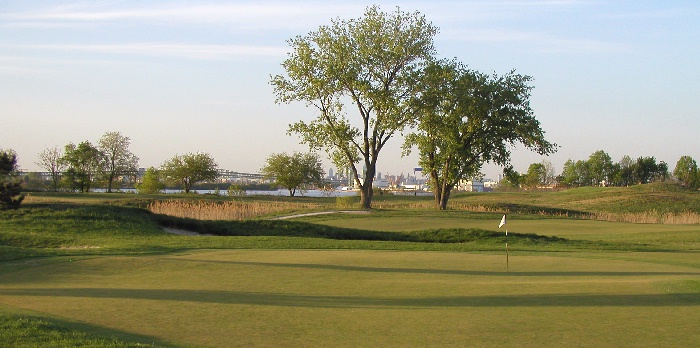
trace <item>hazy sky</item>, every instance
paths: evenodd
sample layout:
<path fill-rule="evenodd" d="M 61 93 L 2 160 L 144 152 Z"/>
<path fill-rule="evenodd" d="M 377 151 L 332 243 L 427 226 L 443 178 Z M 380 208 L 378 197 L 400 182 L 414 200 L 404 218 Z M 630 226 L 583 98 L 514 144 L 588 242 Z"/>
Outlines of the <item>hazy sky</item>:
<path fill-rule="evenodd" d="M 276 105 L 269 76 L 278 73 L 289 49 L 286 39 L 306 34 L 338 17 L 347 19 L 360 17 L 367 6 L 378 3 L 385 12 L 399 7 L 405 11 L 418 11 L 441 30 L 434 40 L 439 57 L 455 57 L 477 71 L 502 74 L 512 70 L 534 77 L 531 105 L 549 140 L 560 145 L 560 150 L 549 158 L 559 174 L 566 159 L 585 159 L 596 150 L 606 150 L 616 162 L 623 156 L 654 156 L 673 167 L 680 156 L 689 155 L 700 161 L 700 1 L 588 1 L 584 0 L 478 1 L 168 1 L 24 1 L 0 0 L 0 147 L 16 149 L 22 169 L 37 170 L 37 154 L 47 148 L 89 140 L 94 144 L 107 131 L 118 131 L 131 138 L 131 149 L 140 159 L 140 167 L 159 166 L 173 155 L 199 151 L 210 153 L 223 169 L 256 173 L 270 153 L 306 151 L 295 136 L 285 134 L 289 123 L 315 117 L 314 109 L 306 109 L 303 104 Z M 378 172 L 387 173 L 410 172 L 417 164 L 417 156 L 400 158 L 401 137 L 396 137 L 379 157 Z M 543 157 L 517 149 L 512 153 L 515 169 L 524 173 L 530 163 L 542 161 Z M 484 172 L 493 179 L 501 170 L 488 165 Z"/>

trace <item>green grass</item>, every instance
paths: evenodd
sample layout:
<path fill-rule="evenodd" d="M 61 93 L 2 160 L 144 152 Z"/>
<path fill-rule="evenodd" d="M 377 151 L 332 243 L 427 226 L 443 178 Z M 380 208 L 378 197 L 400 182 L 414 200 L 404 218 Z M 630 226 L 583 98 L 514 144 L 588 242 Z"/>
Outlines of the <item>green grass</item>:
<path fill-rule="evenodd" d="M 625 187 L 587 187 L 564 190 L 556 192 L 506 192 L 484 193 L 467 193 L 457 194 L 449 200 L 453 206 L 466 205 L 481 205 L 501 210 L 507 209 L 513 212 L 530 213 L 566 214 L 595 213 L 641 213 L 653 211 L 660 213 L 676 213 L 691 212 L 700 213 L 700 191 L 693 191 L 674 184 L 661 183 Z"/>
<path fill-rule="evenodd" d="M 151 343 L 140 343 L 137 339 L 125 340 L 116 335 L 91 333 L 91 331 L 104 331 L 99 328 L 62 322 L 57 320 L 29 315 L 20 315 L 0 312 L 0 343 L 7 347 L 77 347 L 81 346 L 88 347 L 120 348 L 133 347 L 151 347 L 164 346 L 151 341 Z M 141 338 L 144 342 L 148 339 Z"/>
<path fill-rule="evenodd" d="M 504 254 L 476 253 L 342 250 L 219 250 L 144 256 L 103 256 L 70 261 L 65 258 L 41 260 L 2 274 L 0 303 L 78 322 L 189 346 L 506 346 L 560 346 L 564 342 L 603 347 L 634 346 L 692 346 L 699 338 L 696 316 L 700 307 L 700 268 L 611 258 L 612 253 L 564 253 L 512 254 L 507 273 Z"/>
<path fill-rule="evenodd" d="M 119 194 L 34 194 L 20 210 L 0 211 L 0 346 L 38 346 L 43 341 L 52 346 L 219 346 L 557 346 L 694 346 L 700 339 L 696 324 L 700 301 L 700 225 L 629 224 L 561 217 L 571 212 L 700 212 L 697 193 L 673 186 L 649 185 L 629 188 L 586 188 L 552 193 L 534 192 L 455 195 L 455 206 L 483 206 L 521 212 L 508 215 L 509 264 L 506 272 L 503 228 L 498 230 L 501 212 L 439 211 L 410 207 L 430 202 L 430 198 L 379 196 L 374 204 L 405 208 L 377 209 L 365 215 L 335 214 L 276 221 L 260 219 L 239 222 L 187 220 L 151 214 L 143 209 L 149 202 L 174 196 Z M 219 235 L 190 237 L 163 233 L 163 225 Z M 283 198 L 319 203 L 319 209 L 335 209 L 335 199 Z M 180 195 L 183 200 L 225 200 L 221 197 Z M 270 197 L 246 197 L 245 200 L 278 200 Z"/>

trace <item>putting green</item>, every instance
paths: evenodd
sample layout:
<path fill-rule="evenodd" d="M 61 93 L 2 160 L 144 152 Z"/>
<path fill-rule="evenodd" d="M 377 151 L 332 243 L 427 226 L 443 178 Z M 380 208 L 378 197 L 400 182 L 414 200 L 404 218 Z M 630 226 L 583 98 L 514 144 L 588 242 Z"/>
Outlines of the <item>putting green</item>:
<path fill-rule="evenodd" d="M 697 259 L 698 253 L 654 253 L 654 262 L 645 262 L 643 253 L 632 253 L 639 261 L 623 260 L 624 254 L 602 253 L 558 253 L 535 255 L 510 254 L 510 272 L 506 272 L 505 255 L 432 252 L 289 250 L 212 250 L 177 254 L 133 257 L 111 256 L 78 259 L 56 258 L 5 263 L 0 274 L 0 306 L 36 311 L 62 319 L 150 337 L 180 345 L 211 346 L 605 346 L 693 346 L 700 342 L 700 268 L 674 264 L 680 259 Z M 664 264 L 664 254 L 675 261 Z"/>

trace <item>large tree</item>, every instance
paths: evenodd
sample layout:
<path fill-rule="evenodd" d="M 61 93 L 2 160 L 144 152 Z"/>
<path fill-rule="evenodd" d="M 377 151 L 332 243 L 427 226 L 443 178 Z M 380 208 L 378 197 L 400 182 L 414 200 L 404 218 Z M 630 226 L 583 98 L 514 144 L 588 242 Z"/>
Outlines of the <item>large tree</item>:
<path fill-rule="evenodd" d="M 453 60 L 443 60 L 430 63 L 422 73 L 420 87 L 422 93 L 414 102 L 420 113 L 420 120 L 415 132 L 407 136 L 404 148 L 407 152 L 416 145 L 420 153 L 420 163 L 424 171 L 428 173 L 437 208 L 445 210 L 452 190 L 460 180 L 478 177 L 483 164 L 489 162 L 508 167 L 510 163 L 511 147 L 518 143 L 543 155 L 555 152 L 556 145 L 544 140 L 544 134 L 529 105 L 530 92 L 532 88 L 529 84 L 531 78 L 511 72 L 501 77 L 487 75 L 468 69 L 460 63 Z"/>
<path fill-rule="evenodd" d="M 206 153 L 189 153 L 184 155 L 176 155 L 164 163 L 161 168 L 162 174 L 169 181 L 178 183 L 182 185 L 186 193 L 189 193 L 194 184 L 203 181 L 216 179 L 218 175 L 218 165 L 210 155 Z"/>
<path fill-rule="evenodd" d="M 372 186 L 379 154 L 390 138 L 416 120 L 415 114 L 408 105 L 415 93 L 416 75 L 420 68 L 434 53 L 433 38 L 437 32 L 436 28 L 418 13 L 406 13 L 397 8 L 394 12 L 384 13 L 376 6 L 366 8 L 363 18 L 348 20 L 335 19 L 330 26 L 323 26 L 305 36 L 298 36 L 288 41 L 292 50 L 282 65 L 287 75 L 272 76 L 271 83 L 274 87 L 278 103 L 301 101 L 317 109 L 319 117 L 309 122 L 301 121 L 290 125 L 289 132 L 300 134 L 301 140 L 313 149 L 326 149 L 338 168 L 350 168 L 355 182 L 361 189 L 361 204 L 363 208 L 371 209 Z M 347 116 L 346 104 L 355 105 L 357 118 Z"/>
<path fill-rule="evenodd" d="M 21 180 L 18 175 L 17 156 L 13 150 L 6 150 L 0 149 L 0 210 L 5 209 L 15 209 L 19 207 L 25 196 L 21 192 Z"/>
<path fill-rule="evenodd" d="M 48 148 L 44 150 L 38 154 L 38 162 L 35 163 L 50 173 L 52 181 L 54 191 L 58 191 L 58 186 L 61 173 L 65 168 L 65 164 L 61 161 L 62 155 L 63 157 L 61 150 L 57 147 L 52 148 Z"/>
<path fill-rule="evenodd" d="M 68 168 L 65 178 L 70 186 L 74 191 L 76 188 L 81 192 L 88 192 L 92 184 L 103 170 L 104 160 L 102 152 L 94 146 L 87 140 L 76 145 L 72 143 L 65 145 L 64 154 L 60 162 Z"/>
<path fill-rule="evenodd" d="M 98 143 L 98 148 L 103 154 L 105 164 L 104 173 L 108 183 L 107 192 L 112 192 L 112 185 L 116 177 L 128 173 L 132 173 L 138 170 L 138 157 L 133 154 L 129 149 L 130 142 L 130 138 L 122 135 L 118 132 L 106 132 L 100 139 Z"/>
<path fill-rule="evenodd" d="M 319 156 L 315 153 L 307 153 L 305 154 L 296 152 L 291 155 L 284 153 L 272 154 L 267 158 L 265 166 L 261 169 L 261 173 L 268 178 L 274 178 L 275 184 L 284 187 L 289 190 L 290 196 L 294 196 L 298 188 L 306 184 L 320 184 L 323 179 L 324 171 Z"/>

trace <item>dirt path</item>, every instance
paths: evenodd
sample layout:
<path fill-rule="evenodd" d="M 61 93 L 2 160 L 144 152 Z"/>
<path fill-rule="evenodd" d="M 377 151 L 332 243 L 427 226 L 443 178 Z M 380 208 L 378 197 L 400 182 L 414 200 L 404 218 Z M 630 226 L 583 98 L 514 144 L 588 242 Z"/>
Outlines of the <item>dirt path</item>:
<path fill-rule="evenodd" d="M 321 215 L 330 214 L 340 213 L 345 214 L 369 214 L 369 211 L 361 210 L 360 211 L 354 210 L 348 210 L 346 211 L 331 211 L 319 212 L 299 214 L 272 218 L 271 220 L 281 220 L 301 217 Z"/>

